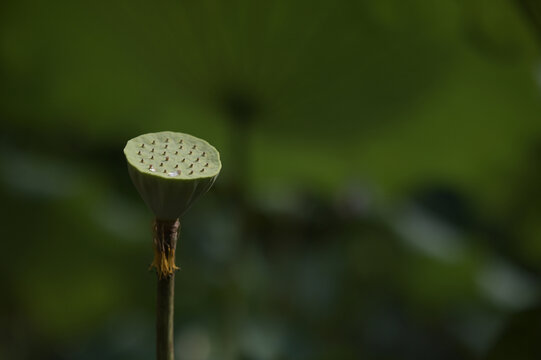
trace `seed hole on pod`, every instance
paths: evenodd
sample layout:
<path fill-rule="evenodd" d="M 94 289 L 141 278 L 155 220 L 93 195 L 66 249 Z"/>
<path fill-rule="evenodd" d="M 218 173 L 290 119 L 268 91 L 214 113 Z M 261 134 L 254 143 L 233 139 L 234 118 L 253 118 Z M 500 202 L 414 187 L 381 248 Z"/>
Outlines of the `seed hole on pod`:
<path fill-rule="evenodd" d="M 168 144 L 166 144 L 164 148 L 167 149 L 168 148 Z"/>
<path fill-rule="evenodd" d="M 152 143 L 152 145 L 155 145 L 155 140 L 153 140 Z"/>
<path fill-rule="evenodd" d="M 161 162 L 159 166 L 162 167 L 163 167 L 163 162 Z"/>
<path fill-rule="evenodd" d="M 185 162 L 185 158 L 184 157 L 181 161 L 183 164 Z"/>
<path fill-rule="evenodd" d="M 208 161 L 204 166 L 206 167 L 210 166 L 209 165 Z"/>
<path fill-rule="evenodd" d="M 182 138 L 179 142 L 179 144 L 182 144 L 183 143 L 183 139 Z"/>
<path fill-rule="evenodd" d="M 206 152 L 203 152 L 201 156 L 204 157 L 206 156 Z"/>
<path fill-rule="evenodd" d="M 193 174 L 193 170 L 189 172 L 189 175 L 192 175 Z"/>
<path fill-rule="evenodd" d="M 166 155 L 165 161 L 168 161 L 169 159 L 168 155 L 167 157 Z"/>
<path fill-rule="evenodd" d="M 196 145 L 193 145 L 192 149 L 196 149 Z"/>
<path fill-rule="evenodd" d="M 166 155 L 166 151 L 165 150 L 162 154 L 164 157 Z"/>
<path fill-rule="evenodd" d="M 153 154 L 150 159 L 153 160 L 154 158 Z"/>
<path fill-rule="evenodd" d="M 136 154 L 141 155 L 141 151 L 137 151 L 139 152 Z"/>
<path fill-rule="evenodd" d="M 175 167 L 176 170 L 178 168 L 178 164 L 176 164 Z"/>
<path fill-rule="evenodd" d="M 199 162 L 200 158 L 198 158 L 194 161 L 196 162 Z"/>
<path fill-rule="evenodd" d="M 188 155 L 192 155 L 193 152 L 191 150 L 188 154 Z"/>
<path fill-rule="evenodd" d="M 166 138 L 165 142 L 168 143 L 169 142 L 169 138 Z M 166 144 L 166 146 L 167 146 L 167 145 Z"/>
<path fill-rule="evenodd" d="M 189 168 L 193 168 L 193 164 L 191 164 L 187 167 Z"/>
<path fill-rule="evenodd" d="M 175 151 L 175 155 L 178 155 L 178 151 Z"/>
<path fill-rule="evenodd" d="M 202 173 L 203 173 L 205 169 L 204 168 L 199 171 Z"/>
<path fill-rule="evenodd" d="M 154 152 L 154 148 L 152 148 L 151 150 L 152 154 Z"/>
<path fill-rule="evenodd" d="M 144 148 L 145 144 L 143 142 L 141 145 L 141 148 Z"/>
<path fill-rule="evenodd" d="M 167 173 L 167 170 L 165 169 L 164 168 L 163 173 Z"/>
<path fill-rule="evenodd" d="M 141 158 L 140 163 L 144 163 L 144 160 L 142 159 Z"/>

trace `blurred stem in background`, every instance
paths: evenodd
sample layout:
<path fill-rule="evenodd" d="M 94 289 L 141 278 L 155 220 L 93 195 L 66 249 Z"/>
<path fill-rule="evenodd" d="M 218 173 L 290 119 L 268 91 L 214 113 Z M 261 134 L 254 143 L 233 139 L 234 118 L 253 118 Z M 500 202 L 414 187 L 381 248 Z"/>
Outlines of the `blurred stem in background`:
<path fill-rule="evenodd" d="M 239 350 L 234 346 L 237 342 L 235 338 L 239 325 L 239 320 L 242 316 L 244 305 L 246 301 L 238 283 L 238 273 L 243 271 L 242 267 L 245 262 L 247 250 L 251 249 L 250 240 L 253 234 L 250 217 L 252 212 L 251 202 L 248 196 L 248 191 L 251 187 L 251 158 L 253 126 L 259 110 L 259 105 L 253 94 L 240 87 L 226 87 L 218 97 L 219 105 L 229 125 L 229 143 L 233 163 L 229 164 L 232 188 L 230 192 L 231 202 L 234 206 L 240 236 L 237 240 L 238 254 L 228 265 L 224 277 L 229 285 L 224 301 L 224 324 L 222 336 L 226 345 L 222 354 L 225 359 L 234 359 Z"/>
<path fill-rule="evenodd" d="M 259 106 L 257 101 L 252 94 L 237 88 L 228 88 L 223 95 L 223 110 L 230 124 L 230 143 L 232 158 L 236 162 L 232 164 L 233 183 L 234 185 L 233 194 L 235 201 L 238 205 L 239 214 L 241 219 L 242 239 L 243 243 L 249 235 L 249 201 L 247 198 L 247 189 L 251 187 L 250 174 L 251 165 L 250 153 L 252 148 L 251 143 L 252 132 L 255 120 L 259 111 Z"/>
<path fill-rule="evenodd" d="M 537 39 L 541 42 L 541 3 L 536 0 L 515 0 L 515 1 L 528 22 L 530 22 L 534 29 L 536 34 Z"/>

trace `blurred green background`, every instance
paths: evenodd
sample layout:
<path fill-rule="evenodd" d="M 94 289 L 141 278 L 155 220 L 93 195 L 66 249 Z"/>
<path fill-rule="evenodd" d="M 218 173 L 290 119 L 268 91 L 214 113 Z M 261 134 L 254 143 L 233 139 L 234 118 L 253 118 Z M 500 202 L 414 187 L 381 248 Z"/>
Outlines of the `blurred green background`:
<path fill-rule="evenodd" d="M 183 219 L 177 263 L 182 267 L 176 279 L 176 356 L 181 360 L 364 359 L 541 359 L 541 198 L 541 5 L 536 0 L 414 0 L 332 1 L 160 0 L 66 1 L 7 0 L 0 2 L 0 160 L 1 164 L 0 359 L 86 360 L 91 359 L 153 359 L 154 351 L 155 274 L 147 270 L 152 258 L 151 215 L 130 182 L 122 150 L 127 140 L 142 133 L 167 130 L 191 133 L 212 142 L 222 153 L 223 171 L 211 192 L 201 199 Z"/>

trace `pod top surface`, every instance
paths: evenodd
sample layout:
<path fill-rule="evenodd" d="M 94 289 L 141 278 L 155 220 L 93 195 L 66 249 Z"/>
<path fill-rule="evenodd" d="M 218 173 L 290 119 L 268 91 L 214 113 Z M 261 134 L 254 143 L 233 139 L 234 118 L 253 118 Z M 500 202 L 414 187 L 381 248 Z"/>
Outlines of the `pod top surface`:
<path fill-rule="evenodd" d="M 168 131 L 149 133 L 138 136 L 128 141 L 124 149 L 124 153 L 129 164 L 142 173 L 159 177 L 170 180 L 193 180 L 217 176 L 221 169 L 221 163 L 219 153 L 215 148 L 206 141 L 188 134 Z"/>

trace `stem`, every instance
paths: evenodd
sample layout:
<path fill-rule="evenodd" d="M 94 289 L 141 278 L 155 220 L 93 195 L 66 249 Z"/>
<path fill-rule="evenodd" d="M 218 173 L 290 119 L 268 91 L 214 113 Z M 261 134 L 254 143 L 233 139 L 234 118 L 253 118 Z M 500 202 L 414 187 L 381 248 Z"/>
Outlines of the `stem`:
<path fill-rule="evenodd" d="M 179 227 L 180 227 L 179 220 L 163 220 L 155 219 L 153 226 L 153 239 L 155 255 L 151 267 L 155 267 L 158 275 L 157 294 L 156 331 L 157 332 L 156 343 L 156 348 L 157 360 L 174 360 L 174 338 L 173 334 L 174 324 L 174 286 L 175 272 L 178 268 L 175 264 L 175 253 Z"/>
<path fill-rule="evenodd" d="M 157 339 L 157 360 L 174 360 L 174 343 L 173 330 L 174 308 L 174 274 L 167 277 L 158 278 L 157 295 L 157 319 L 156 323 Z"/>

